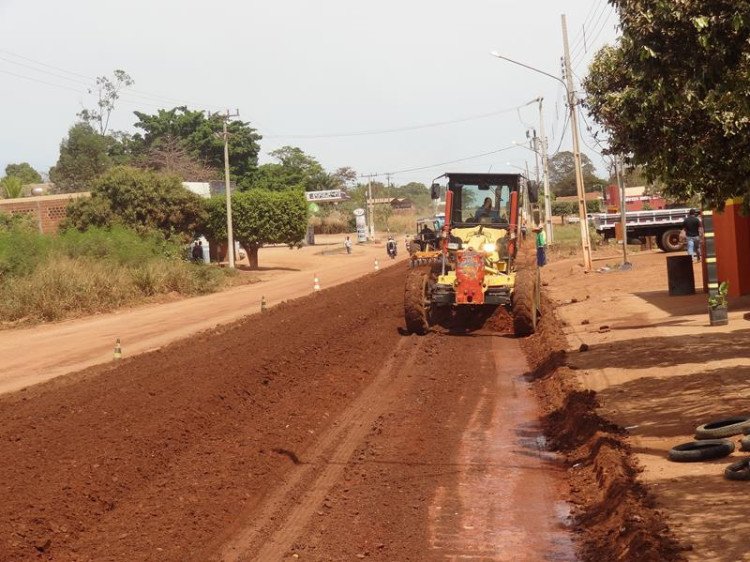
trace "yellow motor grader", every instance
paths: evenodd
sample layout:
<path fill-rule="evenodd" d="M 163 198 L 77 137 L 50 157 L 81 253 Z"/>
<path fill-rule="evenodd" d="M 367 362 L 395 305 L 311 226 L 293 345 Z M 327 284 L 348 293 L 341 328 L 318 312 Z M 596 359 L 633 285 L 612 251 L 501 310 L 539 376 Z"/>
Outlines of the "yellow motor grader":
<path fill-rule="evenodd" d="M 522 207 L 536 202 L 536 189 L 520 174 L 447 173 L 440 178 L 447 178 L 445 198 L 445 224 L 440 235 L 438 248 L 409 271 L 405 291 L 405 316 L 407 331 L 423 335 L 429 328 L 460 311 L 469 315 L 480 315 L 499 306 L 507 307 L 512 313 L 515 336 L 523 337 L 535 333 L 540 309 L 540 279 L 536 263 L 530 252 L 520 252 L 523 240 Z M 431 193 L 433 200 L 440 197 L 442 189 L 438 183 L 433 183 Z"/>

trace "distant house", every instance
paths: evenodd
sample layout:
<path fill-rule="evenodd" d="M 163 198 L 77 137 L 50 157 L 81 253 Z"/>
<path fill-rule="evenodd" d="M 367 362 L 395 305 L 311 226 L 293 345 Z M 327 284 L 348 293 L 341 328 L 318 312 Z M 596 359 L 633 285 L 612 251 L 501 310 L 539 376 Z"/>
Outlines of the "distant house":
<path fill-rule="evenodd" d="M 407 198 L 395 198 L 390 201 L 391 208 L 395 211 L 408 211 L 413 209 L 414 205 L 413 201 Z"/>
<path fill-rule="evenodd" d="M 58 225 L 66 216 L 66 209 L 69 202 L 78 198 L 91 196 L 89 192 L 81 192 L 52 195 L 47 195 L 9 199 L 0 199 L 0 212 L 15 215 L 26 215 L 32 217 L 42 233 L 49 234 L 57 232 Z"/>

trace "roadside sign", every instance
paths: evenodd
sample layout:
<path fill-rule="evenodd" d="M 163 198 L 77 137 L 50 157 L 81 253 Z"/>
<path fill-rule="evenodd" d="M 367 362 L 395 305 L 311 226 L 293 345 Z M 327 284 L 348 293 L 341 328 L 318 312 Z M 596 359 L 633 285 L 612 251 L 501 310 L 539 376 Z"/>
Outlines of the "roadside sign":
<path fill-rule="evenodd" d="M 305 194 L 307 202 L 328 202 L 349 200 L 349 198 L 343 191 L 338 189 L 336 190 L 314 191 L 306 192 Z"/>

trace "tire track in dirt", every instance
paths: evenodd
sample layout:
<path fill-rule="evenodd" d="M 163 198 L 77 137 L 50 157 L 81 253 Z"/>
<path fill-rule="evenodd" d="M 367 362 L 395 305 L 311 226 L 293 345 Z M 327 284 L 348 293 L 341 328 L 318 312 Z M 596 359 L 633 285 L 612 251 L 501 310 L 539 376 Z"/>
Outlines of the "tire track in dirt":
<path fill-rule="evenodd" d="M 334 485 L 340 478 L 353 454 L 378 418 L 401 387 L 398 383 L 399 370 L 411 368 L 422 341 L 416 338 L 403 338 L 398 342 L 394 351 L 371 384 L 339 418 L 332 427 L 307 454 L 313 460 L 301 462 L 306 466 L 299 468 L 279 487 L 268 498 L 259 513 L 253 513 L 252 522 L 223 547 L 219 558 L 225 562 L 280 560 L 288 554 L 297 538 L 303 531 Z M 285 514 L 291 504 L 297 505 Z"/>

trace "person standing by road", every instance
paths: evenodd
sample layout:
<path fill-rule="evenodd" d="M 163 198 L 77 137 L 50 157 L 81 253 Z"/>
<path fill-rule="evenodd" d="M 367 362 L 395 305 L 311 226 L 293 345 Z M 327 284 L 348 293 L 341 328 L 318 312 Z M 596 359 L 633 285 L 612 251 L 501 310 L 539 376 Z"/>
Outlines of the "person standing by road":
<path fill-rule="evenodd" d="M 199 240 L 194 243 L 192 250 L 192 257 L 193 261 L 198 262 L 203 261 L 203 253 L 202 242 Z"/>
<path fill-rule="evenodd" d="M 683 226 L 685 233 L 688 254 L 689 254 L 694 262 L 700 262 L 701 258 L 701 241 L 700 237 L 701 223 L 698 217 L 695 209 L 690 209 L 688 216 L 684 219 Z"/>
<path fill-rule="evenodd" d="M 352 250 L 352 243 L 349 236 L 347 236 L 345 241 L 344 244 L 347 254 L 351 254 Z"/>
<path fill-rule="evenodd" d="M 547 243 L 546 239 L 546 235 L 541 225 L 534 228 L 536 245 L 537 265 L 538 267 L 542 267 L 546 265 L 546 247 Z"/>

